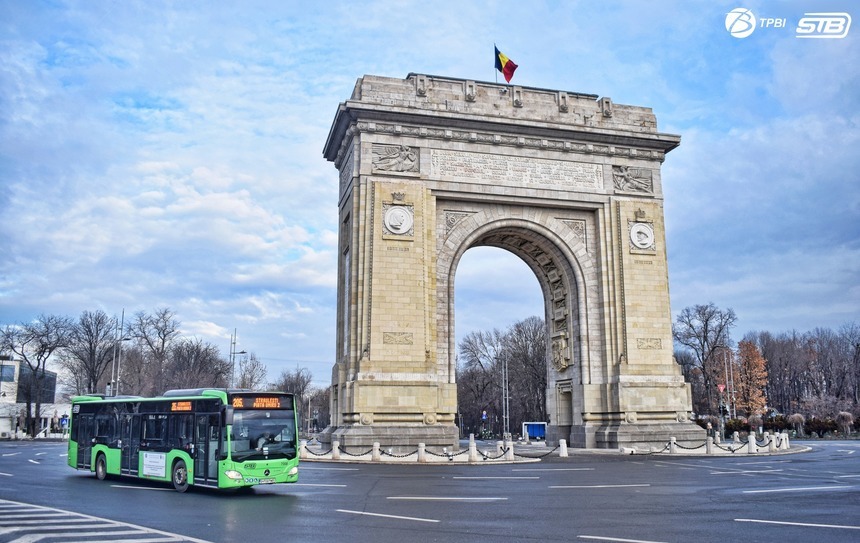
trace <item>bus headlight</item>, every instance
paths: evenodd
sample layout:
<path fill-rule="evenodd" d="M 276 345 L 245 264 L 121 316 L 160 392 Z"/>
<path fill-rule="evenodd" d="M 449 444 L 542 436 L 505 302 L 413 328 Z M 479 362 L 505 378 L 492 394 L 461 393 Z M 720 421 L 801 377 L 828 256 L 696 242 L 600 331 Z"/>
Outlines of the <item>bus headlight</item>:
<path fill-rule="evenodd" d="M 237 471 L 233 470 L 228 470 L 224 472 L 225 476 L 229 478 L 230 479 L 237 480 L 241 480 L 243 477 L 241 473 Z"/>
<path fill-rule="evenodd" d="M 289 476 L 294 476 L 298 474 L 298 467 L 295 467 L 295 466 L 291 468 L 288 473 Z"/>

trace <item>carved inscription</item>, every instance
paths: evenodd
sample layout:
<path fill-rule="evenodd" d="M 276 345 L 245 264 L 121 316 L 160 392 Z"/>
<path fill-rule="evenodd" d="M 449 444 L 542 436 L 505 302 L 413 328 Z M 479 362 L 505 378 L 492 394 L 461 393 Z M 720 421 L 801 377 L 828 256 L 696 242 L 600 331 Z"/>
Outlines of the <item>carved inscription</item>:
<path fill-rule="evenodd" d="M 492 183 L 503 183 L 524 185 L 557 186 L 574 189 L 598 190 L 603 186 L 603 174 L 602 165 L 585 163 L 510 156 L 502 156 L 487 154 L 433 149 L 431 153 L 431 177 L 444 179 L 464 178 Z"/>

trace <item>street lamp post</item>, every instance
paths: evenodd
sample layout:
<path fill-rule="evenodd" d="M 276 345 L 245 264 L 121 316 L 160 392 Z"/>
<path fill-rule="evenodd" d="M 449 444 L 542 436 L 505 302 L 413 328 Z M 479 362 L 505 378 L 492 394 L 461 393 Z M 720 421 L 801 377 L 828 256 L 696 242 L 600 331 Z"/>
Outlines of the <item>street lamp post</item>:
<path fill-rule="evenodd" d="M 234 327 L 234 332 L 232 336 L 231 335 L 230 353 L 231 370 L 230 387 L 233 388 L 235 387 L 235 359 L 237 354 L 242 355 L 247 354 L 245 350 L 240 351 L 236 352 L 237 332 Z"/>

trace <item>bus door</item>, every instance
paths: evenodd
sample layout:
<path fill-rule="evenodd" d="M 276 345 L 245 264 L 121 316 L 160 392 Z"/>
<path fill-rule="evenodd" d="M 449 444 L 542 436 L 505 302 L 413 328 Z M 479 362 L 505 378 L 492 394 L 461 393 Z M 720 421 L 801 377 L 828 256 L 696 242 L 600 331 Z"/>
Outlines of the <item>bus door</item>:
<path fill-rule="evenodd" d="M 127 474 L 134 475 L 138 475 L 138 464 L 140 441 L 140 415 L 136 414 L 129 414 L 124 416 L 121 438 L 122 442 L 121 465 L 121 472 Z"/>
<path fill-rule="evenodd" d="M 194 479 L 196 484 L 208 484 L 213 485 L 217 484 L 217 463 L 216 454 L 219 446 L 220 426 L 220 420 L 218 415 L 197 415 L 196 420 L 194 466 Z"/>
<path fill-rule="evenodd" d="M 78 448 L 77 461 L 77 468 L 84 469 L 90 469 L 92 461 L 91 455 L 92 446 L 94 438 L 93 434 L 94 428 L 94 413 L 81 413 L 76 416 L 76 420 L 74 421 Z"/>

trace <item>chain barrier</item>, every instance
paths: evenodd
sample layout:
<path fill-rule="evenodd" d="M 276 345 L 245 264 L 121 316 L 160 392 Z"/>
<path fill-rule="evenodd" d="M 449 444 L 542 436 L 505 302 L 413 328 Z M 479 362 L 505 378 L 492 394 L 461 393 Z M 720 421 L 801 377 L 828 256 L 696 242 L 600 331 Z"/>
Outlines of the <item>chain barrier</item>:
<path fill-rule="evenodd" d="M 368 451 L 363 453 L 355 454 L 350 453 L 345 450 L 341 447 L 337 449 L 343 454 L 348 455 L 346 456 L 357 457 L 364 456 L 368 454 L 371 454 L 373 450 L 372 448 Z"/>
<path fill-rule="evenodd" d="M 650 451 L 646 453 L 642 453 L 642 455 L 651 455 L 660 454 L 670 449 L 671 443 L 672 442 L 667 442 L 665 446 L 660 450 L 656 451 Z M 637 455 L 639 455 L 638 452 Z"/>
<path fill-rule="evenodd" d="M 731 446 L 725 447 L 717 443 L 714 443 L 715 446 L 720 449 L 726 451 L 730 452 L 733 454 L 737 451 L 742 449 L 747 445 L 744 443 L 740 443 L 738 447 L 733 449 Z"/>
<path fill-rule="evenodd" d="M 480 450 L 478 450 L 479 454 L 482 456 L 484 460 L 494 460 L 498 459 L 503 458 L 508 451 L 510 449 L 507 448 L 503 449 L 499 455 L 494 457 Z"/>
<path fill-rule="evenodd" d="M 400 455 L 388 452 L 384 450 L 380 450 L 380 454 L 383 456 L 390 456 L 394 458 L 406 458 L 413 455 L 417 455 L 418 451 L 417 448 L 415 451 L 405 454 Z"/>
<path fill-rule="evenodd" d="M 443 457 L 451 459 L 452 458 L 468 453 L 468 450 L 464 449 L 456 453 L 435 453 L 431 451 L 425 451 L 427 454 L 438 457 Z"/>
<path fill-rule="evenodd" d="M 304 451 L 314 456 L 320 456 L 318 457 L 324 456 L 333 452 L 333 449 L 330 449 L 327 451 L 319 453 L 315 453 L 306 447 L 305 446 Z"/>
<path fill-rule="evenodd" d="M 546 457 L 552 454 L 561 448 L 560 445 L 548 452 L 538 455 L 532 456 L 534 455 L 525 455 L 514 452 L 514 456 L 523 458 L 536 459 L 541 459 Z"/>
<path fill-rule="evenodd" d="M 676 443 L 676 447 L 687 450 L 695 450 L 706 447 L 706 442 L 704 442 L 700 445 L 695 447 L 687 447 L 678 443 Z"/>

